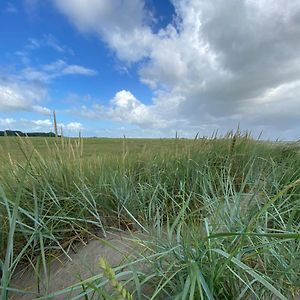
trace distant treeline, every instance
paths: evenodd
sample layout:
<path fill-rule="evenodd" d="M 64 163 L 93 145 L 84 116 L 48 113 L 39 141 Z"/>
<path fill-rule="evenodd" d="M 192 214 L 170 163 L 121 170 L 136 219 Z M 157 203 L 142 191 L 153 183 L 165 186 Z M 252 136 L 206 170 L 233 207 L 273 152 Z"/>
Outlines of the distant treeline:
<path fill-rule="evenodd" d="M 3 131 L 0 131 L 0 136 L 21 136 L 38 137 L 55 137 L 55 133 L 51 132 L 46 133 L 44 132 L 31 132 L 25 133 L 21 131 L 13 130 L 7 130 Z"/>

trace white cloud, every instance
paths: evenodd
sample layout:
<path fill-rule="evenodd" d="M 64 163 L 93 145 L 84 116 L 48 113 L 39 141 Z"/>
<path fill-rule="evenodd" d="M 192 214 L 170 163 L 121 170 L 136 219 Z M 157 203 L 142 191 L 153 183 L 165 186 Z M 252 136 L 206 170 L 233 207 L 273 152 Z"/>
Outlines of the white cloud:
<path fill-rule="evenodd" d="M 11 87 L 7 86 L 0 86 L 0 103 L 1 109 L 5 111 L 13 110 L 17 108 L 23 109 L 26 108 L 27 104 L 24 100 L 23 96 L 19 94 L 19 91 L 15 90 Z"/>
<path fill-rule="evenodd" d="M 24 48 L 24 49 L 28 51 L 32 51 L 40 49 L 44 47 L 49 47 L 56 51 L 56 52 L 69 54 L 74 55 L 74 51 L 69 47 L 60 43 L 56 37 L 52 34 L 45 34 L 40 38 L 28 38 L 28 41 Z"/>
<path fill-rule="evenodd" d="M 46 47 L 50 48 L 61 54 L 68 54 L 73 56 L 74 55 L 74 51 L 69 47 L 65 45 L 61 44 L 55 36 L 51 34 L 43 34 L 43 36 L 39 38 L 28 38 L 27 41 L 26 45 L 20 50 L 14 53 L 17 57 L 21 58 L 21 62 L 25 65 L 29 65 L 31 61 L 32 57 L 36 57 L 36 51 L 41 50 Z"/>
<path fill-rule="evenodd" d="M 107 115 L 114 120 L 132 123 L 138 124 L 142 126 L 146 126 L 151 124 L 155 121 L 152 118 L 151 113 L 151 109 L 142 103 L 137 99 L 135 97 L 130 91 L 123 90 L 116 93 L 115 97 L 110 101 L 110 106 L 107 112 Z"/>
<path fill-rule="evenodd" d="M 17 129 L 26 132 L 35 132 L 39 131 L 44 132 L 48 132 L 53 131 L 53 125 L 51 120 L 50 119 L 38 120 L 34 120 L 22 118 L 22 119 L 16 121 L 14 126 L 16 127 L 13 129 Z"/>
<path fill-rule="evenodd" d="M 146 22 L 150 17 L 145 11 L 143 1 L 137 0 L 124 1 L 122 0 L 109 1 L 105 0 L 92 0 L 88 1 L 82 0 L 52 0 L 62 13 L 66 14 L 72 23 L 82 32 L 92 32 L 102 37 L 117 54 L 119 58 L 129 61 L 137 61 L 149 54 L 153 40 L 153 35 L 150 28 L 146 26 Z"/>
<path fill-rule="evenodd" d="M 27 67 L 20 71 L 22 78 L 30 81 L 34 81 L 47 82 L 56 78 L 66 75 L 74 75 L 91 76 L 95 76 L 97 73 L 97 71 L 78 65 L 68 65 L 65 61 L 61 60 L 57 60 L 49 64 L 43 65 L 39 67 Z"/>
<path fill-rule="evenodd" d="M 118 93 L 108 107 L 101 107 L 102 116 L 142 126 L 173 127 L 181 126 L 186 130 L 200 128 L 222 128 L 226 130 L 239 122 L 246 127 L 258 130 L 264 129 L 272 136 L 279 136 L 287 134 L 286 138 L 294 137 L 300 131 L 299 117 L 300 105 L 299 101 L 300 55 L 300 2 L 296 0 L 239 0 L 218 1 L 202 0 L 172 0 L 176 15 L 175 20 L 157 33 L 153 32 L 150 19 L 142 0 L 122 1 L 94 0 L 87 2 L 83 0 L 69 0 L 63 1 L 53 0 L 56 5 L 81 32 L 95 33 L 100 36 L 117 55 L 119 59 L 129 62 L 138 62 L 140 80 L 150 86 L 154 94 L 153 103 L 147 106 L 128 92 L 122 91 Z M 88 107 L 85 112 L 91 112 Z"/>
<path fill-rule="evenodd" d="M 11 118 L 0 118 L 0 126 L 3 127 L 8 127 L 15 123 L 16 121 L 15 119 Z"/>
<path fill-rule="evenodd" d="M 114 121 L 132 124 L 136 124 L 142 128 L 152 127 L 153 128 L 164 128 L 168 125 L 166 121 L 161 119 L 156 111 L 156 106 L 148 106 L 144 104 L 139 100 L 129 91 L 125 90 L 120 90 L 122 91 L 117 92 L 113 98 L 109 101 L 109 105 L 105 106 L 100 104 L 94 103 L 90 108 L 84 105 L 79 109 L 73 110 L 72 112 L 78 113 L 83 117 L 91 119 L 109 119 Z"/>
<path fill-rule="evenodd" d="M 20 130 L 24 132 L 30 132 L 39 131 L 46 132 L 53 131 L 53 126 L 51 120 L 47 119 L 41 120 L 31 120 L 23 118 L 16 120 L 17 119 L 7 118 L 4 119 L 0 118 L 0 130 L 4 130 L 8 129 L 13 130 Z"/>
<path fill-rule="evenodd" d="M 74 51 L 69 47 L 61 44 L 54 35 L 50 34 L 44 34 L 43 38 L 41 39 L 41 43 L 43 46 L 47 46 L 51 48 L 60 53 L 65 53 L 69 54 L 74 55 Z"/>
<path fill-rule="evenodd" d="M 89 76 L 93 76 L 98 73 L 94 70 L 77 65 L 70 65 L 61 59 L 48 64 L 35 67 L 26 67 L 14 73 L 10 73 L 0 72 L 0 111 L 6 112 L 21 111 L 32 111 L 43 114 L 48 115 L 51 113 L 50 109 L 40 104 L 49 98 L 47 90 L 47 85 L 53 80 L 60 77 L 72 75 Z"/>
<path fill-rule="evenodd" d="M 80 75 L 89 76 L 93 76 L 97 75 L 97 71 L 83 67 L 84 66 L 74 65 L 67 65 L 62 71 L 63 74 L 68 75 Z"/>
<path fill-rule="evenodd" d="M 50 114 L 50 110 L 37 104 L 39 102 L 46 97 L 46 92 L 44 88 L 37 86 L 29 84 L 16 81 L 14 82 L 0 82 L 0 108 L 1 112 L 26 111 L 33 111 L 44 114 Z"/>
<path fill-rule="evenodd" d="M 50 115 L 51 114 L 51 110 L 49 108 L 37 105 L 33 105 L 32 107 L 32 111 L 46 115 Z"/>
<path fill-rule="evenodd" d="M 35 120 L 31 121 L 34 122 L 32 123 L 38 126 L 45 127 L 43 126 L 47 127 L 52 126 L 52 122 L 48 119 L 44 119 L 46 120 Z"/>
<path fill-rule="evenodd" d="M 49 119 L 38 119 L 38 120 L 22 118 L 17 120 L 16 119 L 8 118 L 0 118 L 0 130 L 4 130 L 8 129 L 13 130 L 20 130 L 24 132 L 53 132 L 54 130 L 53 124 L 51 120 Z M 60 123 L 58 124 L 58 128 L 62 128 L 67 131 L 66 132 L 67 135 L 75 133 L 77 133 L 85 128 L 84 127 L 81 123 L 77 122 L 70 122 L 66 124 L 64 123 Z"/>
<path fill-rule="evenodd" d="M 77 122 L 71 122 L 64 126 L 65 128 L 71 131 L 79 131 L 83 129 L 83 125 L 81 123 Z"/>

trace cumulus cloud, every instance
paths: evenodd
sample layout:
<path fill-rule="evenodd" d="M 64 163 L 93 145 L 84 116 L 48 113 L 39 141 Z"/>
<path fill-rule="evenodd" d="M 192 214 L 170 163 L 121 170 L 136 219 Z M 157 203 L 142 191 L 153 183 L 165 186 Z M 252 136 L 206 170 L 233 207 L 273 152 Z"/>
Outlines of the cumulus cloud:
<path fill-rule="evenodd" d="M 157 121 L 151 111 L 151 107 L 145 105 L 134 96 L 131 92 L 124 90 L 121 91 L 117 92 L 113 99 L 110 102 L 110 106 L 107 112 L 107 116 L 115 120 L 119 121 L 132 123 L 137 124 L 143 127 L 149 126 L 154 126 Z"/>
<path fill-rule="evenodd" d="M 149 54 L 153 37 L 151 30 L 146 24 L 150 17 L 145 10 L 143 1 L 137 0 L 126 1 L 120 0 L 111 1 L 103 0 L 92 0 L 88 2 L 84 0 L 67 0 L 63 1 L 57 0 L 52 0 L 57 8 L 68 17 L 73 24 L 82 32 L 91 32 L 96 34 L 103 38 L 117 54 L 119 58 L 132 62 L 137 61 Z"/>
<path fill-rule="evenodd" d="M 244 127 L 267 131 L 268 135 L 274 137 L 283 135 L 287 138 L 295 138 L 300 129 L 299 118 L 300 105 L 299 101 L 300 56 L 300 2 L 296 0 L 230 0 L 226 1 L 194 0 L 172 0 L 175 11 L 174 21 L 157 32 L 152 31 L 151 19 L 145 9 L 145 4 L 143 0 L 123 1 L 94 0 L 88 2 L 81 0 L 69 0 L 63 1 L 53 0 L 57 8 L 82 32 L 94 33 L 100 36 L 122 61 L 137 62 L 139 78 L 153 90 L 153 103 L 147 106 L 128 92 L 122 91 L 117 94 L 108 107 L 103 108 L 111 118 L 141 126 L 181 126 L 186 129 L 215 127 L 228 129 L 240 123 Z"/>
<path fill-rule="evenodd" d="M 84 128 L 82 124 L 78 122 L 71 122 L 65 125 L 63 123 L 62 127 L 67 129 L 71 131 L 77 131 L 77 132 L 83 129 Z"/>
<path fill-rule="evenodd" d="M 77 113 L 79 112 L 81 116 L 86 118 L 93 119 L 106 119 L 124 123 L 136 124 L 144 129 L 149 127 L 159 129 L 167 127 L 167 122 L 159 117 L 159 115 L 156 111 L 157 107 L 153 105 L 152 106 L 148 106 L 144 104 L 139 100 L 129 91 L 125 90 L 120 90 L 122 91 L 117 92 L 114 97 L 110 100 L 108 105 L 102 105 L 95 102 L 90 108 L 84 105 L 79 109 L 74 110 L 71 112 Z"/>
<path fill-rule="evenodd" d="M 32 121 L 35 125 L 43 127 L 44 126 L 52 126 L 52 122 L 48 119 L 44 119 L 46 120 L 38 120 L 34 121 L 34 120 Z"/>
<path fill-rule="evenodd" d="M 0 82 L 0 112 L 27 111 L 32 111 L 48 115 L 50 114 L 50 110 L 47 108 L 37 104 L 44 98 L 46 97 L 46 92 L 44 88 L 34 85 L 17 81 L 12 82 L 8 81 Z"/>

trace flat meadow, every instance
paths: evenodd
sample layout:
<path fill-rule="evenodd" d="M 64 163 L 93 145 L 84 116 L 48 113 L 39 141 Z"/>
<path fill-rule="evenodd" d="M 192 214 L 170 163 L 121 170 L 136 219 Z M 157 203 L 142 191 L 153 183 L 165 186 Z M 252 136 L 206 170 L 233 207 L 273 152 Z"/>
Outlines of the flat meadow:
<path fill-rule="evenodd" d="M 21 299 L 22 295 L 27 295 L 28 299 L 225 299 L 294 299 L 300 292 L 300 162 L 299 143 L 280 143 L 259 141 L 239 132 L 231 132 L 224 136 L 217 137 L 188 139 L 169 139 L 47 138 L 0 137 L 0 243 L 1 299 Z M 137 252 L 134 256 L 127 255 L 117 264 L 110 263 L 110 258 L 99 255 L 98 264 L 102 271 L 85 278 L 80 278 L 70 286 L 54 291 L 50 289 L 51 275 L 49 268 L 50 262 L 63 256 L 67 257 L 74 246 L 83 247 L 92 239 L 101 239 L 104 243 L 112 230 L 125 233 Z M 23 268 L 30 269 L 38 281 L 38 288 L 30 287 L 24 289 L 13 284 L 15 273 Z M 72 290 L 77 293 L 67 297 Z"/>

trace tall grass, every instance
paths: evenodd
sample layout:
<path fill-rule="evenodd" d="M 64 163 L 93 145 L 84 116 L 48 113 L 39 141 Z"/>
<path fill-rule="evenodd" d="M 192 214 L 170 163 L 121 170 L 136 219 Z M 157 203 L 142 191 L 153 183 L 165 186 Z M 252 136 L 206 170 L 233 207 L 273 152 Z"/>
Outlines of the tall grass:
<path fill-rule="evenodd" d="M 71 140 L 58 138 L 41 152 L 36 150 L 30 139 L 18 139 L 19 147 L 23 154 L 23 161 L 15 160 L 3 151 L 0 172 L 0 221 L 1 293 L 4 300 L 10 292 L 22 292 L 10 287 L 10 281 L 17 266 L 30 263 L 37 277 L 42 277 L 47 292 L 48 269 L 48 259 L 62 252 L 68 255 L 68 250 L 74 242 L 94 234 L 105 237 L 107 228 L 133 229 L 147 234 L 147 238 L 133 238 L 147 251 L 138 258 L 114 269 L 117 279 L 127 273 L 127 286 L 134 299 L 273 299 L 290 299 L 300 288 L 300 182 L 299 144 L 276 144 L 256 141 L 237 131 L 221 138 L 186 140 L 176 139 L 170 142 L 170 149 L 163 151 L 154 151 L 150 144 L 139 153 L 131 153 L 124 136 L 121 155 L 84 157 L 84 139 Z M 109 283 L 105 277 L 99 275 L 78 283 L 74 288 L 83 288 L 81 295 L 87 297 L 92 290 L 101 294 Z M 142 271 L 136 266 L 142 263 L 147 271 Z M 57 293 L 68 293 L 68 289 Z"/>

